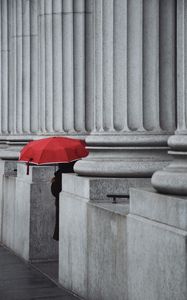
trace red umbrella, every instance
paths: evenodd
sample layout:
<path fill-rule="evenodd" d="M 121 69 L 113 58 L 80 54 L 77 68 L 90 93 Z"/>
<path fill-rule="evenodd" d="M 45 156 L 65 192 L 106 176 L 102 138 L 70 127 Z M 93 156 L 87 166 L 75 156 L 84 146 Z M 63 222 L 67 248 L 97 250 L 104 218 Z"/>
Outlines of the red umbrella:
<path fill-rule="evenodd" d="M 26 162 L 28 167 L 27 170 L 27 175 L 29 171 L 29 164 L 43 165 L 48 164 L 68 163 L 79 159 L 88 155 L 88 150 L 85 148 L 86 146 L 85 142 L 82 140 L 63 137 L 49 137 L 51 138 L 46 138 L 29 142 L 21 151 L 20 154 L 19 161 Z"/>

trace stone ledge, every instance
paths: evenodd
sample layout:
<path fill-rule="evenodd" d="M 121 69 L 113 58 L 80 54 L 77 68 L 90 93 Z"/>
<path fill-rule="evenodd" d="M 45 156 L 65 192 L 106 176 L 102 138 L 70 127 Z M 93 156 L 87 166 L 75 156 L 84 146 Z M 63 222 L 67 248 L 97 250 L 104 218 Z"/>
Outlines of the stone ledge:
<path fill-rule="evenodd" d="M 145 189 L 136 189 L 132 188 L 130 192 L 130 214 L 141 216 L 168 225 L 176 227 L 183 230 L 187 230 L 187 217 L 186 219 L 187 211 L 187 197 L 183 196 L 164 195 L 157 192 L 153 188 Z"/>
<path fill-rule="evenodd" d="M 63 174 L 62 179 L 62 191 L 67 193 L 74 194 L 79 197 L 89 199 L 89 201 L 100 202 L 106 202 L 108 203 L 113 200 L 109 200 L 107 197 L 107 194 L 116 193 L 127 195 L 129 194 L 129 187 L 150 187 L 150 178 L 107 178 L 85 177 L 79 176 L 75 174 Z"/>

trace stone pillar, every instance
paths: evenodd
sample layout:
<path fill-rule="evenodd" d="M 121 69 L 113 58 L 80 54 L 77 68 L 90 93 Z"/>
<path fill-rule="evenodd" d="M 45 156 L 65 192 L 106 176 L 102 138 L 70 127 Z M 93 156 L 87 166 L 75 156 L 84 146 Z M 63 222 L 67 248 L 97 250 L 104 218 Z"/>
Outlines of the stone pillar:
<path fill-rule="evenodd" d="M 187 65 L 186 61 L 187 53 L 187 30 L 186 32 L 187 24 L 187 5 L 186 1 L 180 0 L 177 3 L 177 129 L 174 135 L 169 138 L 168 143 L 171 149 L 169 152 L 174 158 L 173 162 L 167 167 L 163 171 L 158 171 L 153 175 L 152 180 L 153 185 L 159 192 L 172 194 L 187 195 L 187 105 L 186 94 L 187 86 L 186 88 L 187 75 L 186 77 Z"/>
<path fill-rule="evenodd" d="M 0 163 L 0 182 L 1 186 L 0 203 L 1 227 L 1 242 L 5 245 L 13 250 L 14 250 L 14 242 L 17 235 L 17 233 L 15 229 L 15 218 L 16 204 L 15 197 L 17 169 L 17 165 L 16 161 L 9 161 L 1 160 Z"/>
<path fill-rule="evenodd" d="M 15 210 L 14 233 L 15 237 L 13 250 L 20 256 L 26 260 L 30 261 L 49 260 L 57 260 L 58 256 L 58 244 L 52 239 L 55 223 L 55 200 L 50 191 L 51 182 L 54 172 L 54 166 L 49 167 L 45 166 L 40 167 L 36 166 L 30 166 L 29 175 L 26 175 L 26 164 L 17 163 L 17 167 L 18 171 L 16 180 L 15 195 Z"/>
<path fill-rule="evenodd" d="M 8 0 L 5 0 L 1 1 L 1 133 L 6 134 L 8 133 L 8 49 L 8 25 Z"/>
<path fill-rule="evenodd" d="M 93 110 L 94 120 L 94 128 L 91 133 L 86 139 L 90 153 L 88 157 L 75 164 L 75 172 L 81 175 L 116 177 L 150 177 L 154 171 L 167 164 L 168 158 L 166 150 L 168 136 L 172 134 L 175 128 L 175 1 L 141 0 L 126 1 L 122 0 L 95 0 L 93 4 L 93 26 L 94 46 L 94 67 L 92 68 L 94 93 L 94 106 Z"/>
<path fill-rule="evenodd" d="M 40 59 L 40 85 L 39 89 L 40 93 L 40 129 L 41 133 L 50 134 L 66 134 L 71 135 L 86 134 L 91 129 L 90 118 L 91 112 L 85 108 L 86 104 L 86 95 L 90 93 L 91 86 L 86 85 L 86 75 L 88 72 L 85 66 L 85 60 L 88 59 L 90 48 L 87 55 L 87 48 L 84 40 L 90 41 L 91 37 L 89 34 L 90 26 L 86 28 L 85 24 L 90 23 L 89 19 L 86 15 L 91 1 L 79 0 L 49 0 L 45 1 L 41 0 L 39 4 L 40 5 L 39 22 L 39 31 L 40 43 L 39 47 Z"/>
<path fill-rule="evenodd" d="M 37 133 L 39 129 L 39 109 L 38 104 L 39 100 L 38 93 L 38 77 L 39 79 L 38 72 L 38 66 L 39 62 L 38 51 L 38 1 L 36 0 L 32 0 L 30 6 L 30 58 L 31 62 L 30 69 L 30 129 L 33 134 Z"/>

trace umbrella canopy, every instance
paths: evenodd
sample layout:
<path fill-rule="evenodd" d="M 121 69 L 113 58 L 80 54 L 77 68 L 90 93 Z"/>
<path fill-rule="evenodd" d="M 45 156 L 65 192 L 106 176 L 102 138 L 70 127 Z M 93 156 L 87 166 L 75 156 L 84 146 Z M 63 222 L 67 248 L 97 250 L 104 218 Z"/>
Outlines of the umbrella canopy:
<path fill-rule="evenodd" d="M 29 166 L 29 163 L 33 164 L 42 165 L 49 164 L 66 163 L 74 161 L 79 159 L 88 155 L 88 150 L 85 148 L 86 146 L 85 142 L 82 140 L 63 137 L 52 137 L 46 138 L 29 142 L 21 151 L 20 154 L 19 161 L 26 162 Z"/>

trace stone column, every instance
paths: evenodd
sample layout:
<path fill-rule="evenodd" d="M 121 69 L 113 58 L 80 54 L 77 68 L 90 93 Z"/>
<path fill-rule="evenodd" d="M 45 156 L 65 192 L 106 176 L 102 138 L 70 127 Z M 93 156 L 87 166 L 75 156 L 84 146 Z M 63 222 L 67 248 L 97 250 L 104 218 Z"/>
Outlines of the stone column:
<path fill-rule="evenodd" d="M 186 1 L 180 0 L 177 3 L 177 129 L 174 135 L 169 138 L 168 143 L 171 149 L 169 152 L 174 158 L 173 162 L 167 167 L 161 171 L 157 171 L 152 178 L 152 184 L 159 192 L 172 194 L 187 195 L 187 103 L 186 94 L 187 88 L 186 84 L 187 78 L 186 74 L 187 70 L 187 62 L 186 64 L 187 52 L 187 5 Z"/>
<path fill-rule="evenodd" d="M 1 1 L 1 133 L 6 134 L 8 133 L 8 0 L 5 0 Z"/>
<path fill-rule="evenodd" d="M 97 0 L 93 2 L 94 54 L 93 81 L 94 93 L 94 128 L 91 133 L 86 139 L 90 153 L 88 157 L 75 164 L 75 170 L 79 175 L 119 177 L 149 177 L 156 170 L 167 164 L 168 158 L 166 150 L 168 136 L 174 131 L 175 125 L 175 1 L 141 0 L 126 1 L 122 0 Z"/>
<path fill-rule="evenodd" d="M 66 134 L 86 134 L 90 128 L 89 123 L 90 125 L 90 113 L 87 109 L 86 95 L 90 94 L 90 90 L 87 84 L 87 67 L 84 62 L 88 59 L 90 48 L 87 53 L 88 46 L 85 41 L 89 42 L 92 36 L 88 36 L 90 32 L 90 26 L 87 27 L 88 22 L 88 8 L 91 1 L 79 0 L 63 0 L 62 10 L 63 16 L 63 29 L 62 34 L 63 38 L 62 45 L 63 73 L 63 129 Z M 89 103 L 92 99 L 88 99 Z"/>
<path fill-rule="evenodd" d="M 33 134 L 37 133 L 39 129 L 39 110 L 38 103 L 39 99 L 38 94 L 38 78 L 39 80 L 38 71 L 38 65 L 39 61 L 38 54 L 38 1 L 36 0 L 31 0 L 30 7 L 30 62 L 31 60 L 30 69 L 30 129 Z"/>

